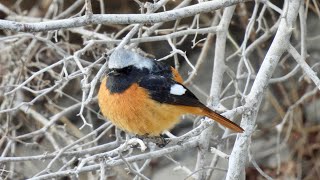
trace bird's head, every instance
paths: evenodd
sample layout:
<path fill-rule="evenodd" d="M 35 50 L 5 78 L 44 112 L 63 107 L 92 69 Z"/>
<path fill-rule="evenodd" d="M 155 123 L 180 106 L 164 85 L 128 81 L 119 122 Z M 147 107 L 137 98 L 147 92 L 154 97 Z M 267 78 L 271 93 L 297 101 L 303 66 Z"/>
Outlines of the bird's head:
<path fill-rule="evenodd" d="M 116 76 L 124 74 L 128 74 L 133 70 L 146 70 L 151 71 L 153 67 L 153 61 L 134 52 L 126 49 L 120 48 L 121 49 L 116 49 L 111 55 L 109 59 L 108 65 L 109 71 L 108 75 L 111 75 Z"/>

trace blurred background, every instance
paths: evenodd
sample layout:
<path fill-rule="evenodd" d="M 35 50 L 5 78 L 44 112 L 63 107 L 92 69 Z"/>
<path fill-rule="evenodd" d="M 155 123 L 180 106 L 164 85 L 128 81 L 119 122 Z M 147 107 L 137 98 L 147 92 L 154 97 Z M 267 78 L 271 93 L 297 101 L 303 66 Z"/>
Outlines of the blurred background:
<path fill-rule="evenodd" d="M 82 85 L 84 76 L 70 56 L 76 56 L 84 67 L 88 67 L 87 84 L 98 78 L 97 74 L 106 61 L 108 54 L 127 33 L 132 29 L 133 25 L 123 25 L 103 24 L 44 32 L 21 33 L 0 29 L 0 178 L 5 179 L 24 179 L 72 169 L 78 166 L 82 159 L 104 152 L 111 151 L 120 145 L 122 141 L 118 141 L 124 134 L 115 130 L 101 115 L 97 103 L 96 95 L 99 82 L 95 86 L 93 97 L 82 109 L 84 89 Z M 281 59 L 267 88 L 257 118 L 257 126 L 249 149 L 251 157 L 246 166 L 246 179 L 265 179 L 252 164 L 257 163 L 263 172 L 275 179 L 320 179 L 320 111 L 319 92 L 309 77 L 304 74 L 290 54 L 285 53 Z M 224 9 L 160 24 L 152 30 L 153 24 L 146 24 L 140 27 L 139 31 L 134 37 L 142 40 L 131 47 L 139 47 L 143 55 L 155 59 L 159 59 L 179 69 L 189 88 L 205 103 L 209 102 L 216 36 L 210 33 L 185 35 L 170 39 L 176 49 L 181 50 L 182 54 L 176 53 L 167 40 L 145 42 L 143 38 L 166 35 L 185 30 L 206 28 L 219 23 Z M 230 72 L 238 73 L 235 80 L 250 88 L 273 39 L 275 31 L 270 30 L 281 18 L 277 10 L 283 10 L 283 1 L 271 0 L 259 5 L 258 12 L 247 40 L 247 47 L 257 42 L 259 38 L 270 33 L 268 37 L 259 42 L 246 56 L 250 64 L 251 75 L 246 68 L 239 70 L 241 50 L 254 8 L 255 2 L 242 3 L 237 5 L 228 29 L 225 60 L 230 73 L 224 73 L 220 103 L 228 109 L 233 109 L 235 98 L 248 94 L 244 85 L 235 89 Z M 20 0 L 14 1 L 0 0 L 0 19 L 22 22 L 39 22 L 55 19 L 63 19 L 82 16 L 86 13 L 85 0 Z M 140 166 L 142 174 L 151 179 L 181 179 L 192 178 L 192 173 L 196 163 L 197 147 L 186 151 L 178 151 L 162 157 L 131 163 L 134 168 Z M 305 0 L 307 62 L 315 72 L 319 72 L 320 48 L 320 21 L 319 0 Z M 158 1 L 118 0 L 91 0 L 93 14 L 133 14 L 146 13 L 146 4 L 152 4 Z M 215 147 L 229 155 L 236 135 L 221 138 L 224 131 L 217 126 L 213 135 L 208 138 L 211 147 Z M 144 179 L 128 171 L 126 165 L 106 167 L 105 179 Z M 209 154 L 208 159 L 211 170 L 209 179 L 223 179 L 228 166 L 228 161 L 224 159 L 213 160 L 214 154 Z M 192 116 L 184 116 L 182 121 L 171 132 L 178 137 L 193 129 L 199 122 L 199 118 Z M 190 6 L 200 2 L 192 0 L 186 1 L 168 1 L 155 12 L 168 11 L 183 5 Z M 100 169 L 79 173 L 79 177 L 63 175 L 60 179 L 98 179 L 103 171 Z M 301 46 L 301 29 L 298 17 L 293 31 L 292 43 L 298 50 Z M 196 75 L 183 56 L 183 52 L 197 69 Z M 83 126 L 79 111 L 92 126 Z M 135 149 L 125 155 L 129 156 L 142 153 Z M 88 165 L 100 164 L 99 160 L 89 161 Z M 239 125 L 241 117 L 233 118 Z M 63 156 L 56 156 L 59 151 Z M 238 95 L 237 90 L 243 92 Z M 106 126 L 97 130 L 102 125 Z M 146 36 L 141 35 L 147 32 Z"/>

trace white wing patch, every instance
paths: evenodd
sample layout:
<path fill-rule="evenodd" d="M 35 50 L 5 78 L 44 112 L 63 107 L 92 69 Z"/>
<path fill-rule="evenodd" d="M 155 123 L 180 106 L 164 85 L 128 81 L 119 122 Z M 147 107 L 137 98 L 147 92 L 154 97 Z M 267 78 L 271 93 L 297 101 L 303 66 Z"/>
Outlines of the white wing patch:
<path fill-rule="evenodd" d="M 170 90 L 170 94 L 177 95 L 181 95 L 186 94 L 184 93 L 188 90 L 186 89 L 181 85 L 179 84 L 175 84 L 173 85 L 172 85 Z"/>

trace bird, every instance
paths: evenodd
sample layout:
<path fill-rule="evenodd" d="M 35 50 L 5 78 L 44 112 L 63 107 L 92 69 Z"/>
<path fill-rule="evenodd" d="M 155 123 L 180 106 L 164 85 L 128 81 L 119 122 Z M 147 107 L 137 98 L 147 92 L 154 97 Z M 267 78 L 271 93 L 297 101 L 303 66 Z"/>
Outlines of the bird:
<path fill-rule="evenodd" d="M 107 64 L 108 69 L 101 82 L 98 94 L 98 103 L 103 116 L 109 120 L 117 127 L 129 133 L 139 136 L 145 136 L 152 137 L 161 136 L 163 132 L 171 129 L 179 122 L 181 115 L 190 114 L 209 117 L 227 128 L 239 133 L 244 131 L 241 127 L 228 119 L 207 107 L 189 90 L 183 84 L 183 79 L 175 68 L 162 62 L 151 59 L 143 56 L 138 53 L 128 49 L 122 48 L 118 48 L 109 56 L 109 60 Z"/>

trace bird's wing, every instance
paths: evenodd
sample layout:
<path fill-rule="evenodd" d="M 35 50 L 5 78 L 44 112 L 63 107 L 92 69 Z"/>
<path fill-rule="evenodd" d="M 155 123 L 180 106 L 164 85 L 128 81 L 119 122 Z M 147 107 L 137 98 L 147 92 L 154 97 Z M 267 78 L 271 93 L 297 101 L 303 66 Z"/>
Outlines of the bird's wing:
<path fill-rule="evenodd" d="M 138 82 L 139 86 L 145 89 L 149 92 L 150 97 L 154 100 L 160 103 L 165 103 L 169 104 L 186 106 L 197 107 L 201 108 L 201 112 L 194 114 L 202 115 L 206 116 L 216 121 L 224 126 L 233 130 L 237 132 L 243 132 L 244 130 L 239 126 L 233 122 L 219 114 L 213 111 L 200 102 L 198 98 L 194 94 L 181 84 L 173 80 L 173 79 L 157 75 L 148 75 L 144 77 Z"/>
<path fill-rule="evenodd" d="M 138 83 L 140 87 L 144 88 L 148 91 L 151 98 L 156 101 L 162 103 L 164 103 L 176 105 L 180 105 L 205 108 L 203 107 L 205 107 L 193 93 L 181 84 L 177 82 L 170 78 L 158 75 L 150 75 L 143 77 Z"/>

